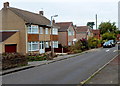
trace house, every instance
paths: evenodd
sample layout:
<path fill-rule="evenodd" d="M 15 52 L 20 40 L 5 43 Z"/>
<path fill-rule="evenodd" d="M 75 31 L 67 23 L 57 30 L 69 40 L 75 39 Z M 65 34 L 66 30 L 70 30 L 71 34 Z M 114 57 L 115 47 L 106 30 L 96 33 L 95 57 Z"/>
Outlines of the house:
<path fill-rule="evenodd" d="M 92 29 L 88 26 L 77 26 L 76 29 L 76 37 L 78 40 L 83 39 L 87 39 L 87 41 L 89 37 L 93 37 Z"/>
<path fill-rule="evenodd" d="M 117 41 L 120 41 L 120 34 L 117 34 Z"/>
<path fill-rule="evenodd" d="M 93 34 L 93 38 L 94 37 L 98 39 L 102 38 L 101 37 L 100 34 L 100 30 L 92 30 Z"/>
<path fill-rule="evenodd" d="M 45 48 L 49 48 L 51 45 L 51 40 L 53 43 L 53 47 L 56 48 L 58 47 L 58 27 L 54 24 L 53 23 L 53 27 L 51 30 L 50 20 L 45 17 L 43 11 L 38 12 L 40 13 L 35 13 L 20 9 L 11 7 L 9 6 L 9 2 L 6 2 L 2 5 L 4 6 L 0 11 L 0 17 L 2 21 L 0 21 L 0 24 L 2 24 L 0 28 L 3 28 L 1 29 L 1 33 L 2 33 L 6 32 L 6 35 L 10 34 L 13 30 L 14 32 L 14 34 L 8 37 L 7 36 L 7 41 L 1 41 L 3 42 L 2 44 L 3 50 L 2 48 L 2 53 L 8 51 L 4 48 L 9 45 L 10 50 L 14 47 L 11 45 L 15 45 L 16 47 L 16 51 L 13 52 L 24 53 L 30 53 L 28 52 L 35 53 L 45 53 Z M 12 41 L 11 38 L 12 36 L 12 38 L 14 41 Z M 15 42 L 16 39 L 18 41 L 16 42 Z M 4 34 L 3 37 L 5 36 Z M 15 35 L 17 36 L 14 36 Z"/>
<path fill-rule="evenodd" d="M 59 41 L 58 39 L 59 43 L 60 44 L 63 46 L 69 46 L 73 45 L 76 40 L 76 33 L 75 28 L 72 22 L 57 22 L 56 24 L 60 27 L 58 31 L 59 35 Z"/>

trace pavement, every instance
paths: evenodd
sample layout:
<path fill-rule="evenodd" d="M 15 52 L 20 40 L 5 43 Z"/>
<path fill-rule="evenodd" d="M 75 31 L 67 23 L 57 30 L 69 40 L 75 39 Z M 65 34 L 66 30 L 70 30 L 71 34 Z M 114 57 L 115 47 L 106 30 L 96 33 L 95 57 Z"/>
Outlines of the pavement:
<path fill-rule="evenodd" d="M 120 85 L 119 78 L 119 73 L 120 59 L 120 55 L 115 58 L 109 63 L 101 70 L 94 75 L 94 76 L 84 83 L 85 84 L 115 84 Z"/>

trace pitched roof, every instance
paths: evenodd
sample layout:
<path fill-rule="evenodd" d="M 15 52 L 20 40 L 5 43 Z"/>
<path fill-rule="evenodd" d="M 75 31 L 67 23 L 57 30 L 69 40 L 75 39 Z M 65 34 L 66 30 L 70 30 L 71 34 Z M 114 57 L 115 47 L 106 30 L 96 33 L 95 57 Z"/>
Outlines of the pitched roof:
<path fill-rule="evenodd" d="M 1 35 L 0 40 L 0 42 L 2 42 L 6 40 L 18 31 L 11 31 L 13 32 L 9 31 L 5 32 L 7 31 L 3 32 L 0 32 L 0 37 Z"/>
<path fill-rule="evenodd" d="M 76 33 L 84 33 L 88 31 L 89 27 L 87 26 L 77 26 L 76 31 Z"/>
<path fill-rule="evenodd" d="M 100 30 L 93 30 L 91 31 L 95 34 L 100 34 Z"/>
<path fill-rule="evenodd" d="M 60 27 L 59 32 L 63 32 L 68 31 L 66 30 L 70 27 L 69 26 L 73 24 L 72 22 L 59 22 L 55 24 L 58 25 Z"/>
<path fill-rule="evenodd" d="M 27 11 L 16 8 L 10 7 L 7 9 L 9 9 L 13 12 L 20 17 L 25 21 L 28 23 L 42 25 L 50 25 L 50 20 L 43 16 L 39 14 Z M 4 9 L 4 8 L 3 7 L 3 9 Z"/>

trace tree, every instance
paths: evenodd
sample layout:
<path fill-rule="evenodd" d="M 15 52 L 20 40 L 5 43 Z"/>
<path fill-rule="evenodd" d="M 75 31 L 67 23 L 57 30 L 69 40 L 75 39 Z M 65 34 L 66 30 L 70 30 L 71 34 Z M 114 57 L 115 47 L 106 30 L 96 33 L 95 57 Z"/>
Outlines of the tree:
<path fill-rule="evenodd" d="M 100 33 L 103 34 L 107 32 L 109 32 L 116 33 L 116 32 L 118 29 L 115 24 L 117 24 L 115 22 L 111 23 L 110 21 L 106 22 L 103 22 L 99 25 Z"/>
<path fill-rule="evenodd" d="M 93 29 L 94 24 L 95 26 L 94 22 L 89 22 L 88 21 L 87 26 L 89 26 Z"/>
<path fill-rule="evenodd" d="M 115 33 L 109 32 L 111 33 L 107 32 L 102 35 L 102 40 L 115 40 L 116 36 L 115 38 Z"/>

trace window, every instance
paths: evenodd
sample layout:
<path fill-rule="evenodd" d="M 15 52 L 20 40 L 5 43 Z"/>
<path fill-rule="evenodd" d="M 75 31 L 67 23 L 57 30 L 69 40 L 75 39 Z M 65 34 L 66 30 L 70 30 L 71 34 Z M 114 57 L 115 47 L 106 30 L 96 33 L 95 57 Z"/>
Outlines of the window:
<path fill-rule="evenodd" d="M 45 47 L 48 48 L 49 48 L 49 42 L 45 42 Z"/>
<path fill-rule="evenodd" d="M 57 28 L 53 28 L 52 31 L 53 36 L 54 35 L 58 35 L 58 29 Z"/>
<path fill-rule="evenodd" d="M 44 49 L 44 42 L 42 40 L 40 43 L 40 49 Z"/>
<path fill-rule="evenodd" d="M 53 48 L 58 48 L 58 41 L 53 41 Z"/>
<path fill-rule="evenodd" d="M 72 44 L 72 42 L 68 42 L 68 46 L 71 46 Z"/>
<path fill-rule="evenodd" d="M 43 34 L 43 27 L 40 27 L 40 34 Z"/>
<path fill-rule="evenodd" d="M 74 31 L 70 30 L 68 30 L 68 34 L 69 36 L 73 36 L 74 35 Z"/>
<path fill-rule="evenodd" d="M 48 28 L 45 28 L 45 34 L 48 34 Z"/>
<path fill-rule="evenodd" d="M 39 50 L 38 42 L 28 42 L 28 51 L 35 51 Z"/>
<path fill-rule="evenodd" d="M 29 26 L 28 27 L 28 33 L 33 34 L 39 33 L 38 26 L 36 25 L 31 25 Z"/>

